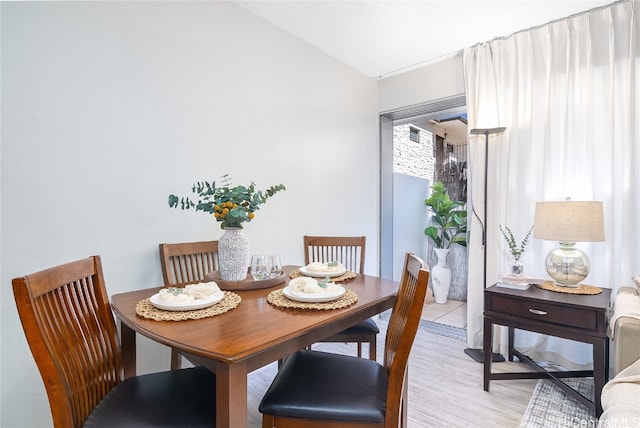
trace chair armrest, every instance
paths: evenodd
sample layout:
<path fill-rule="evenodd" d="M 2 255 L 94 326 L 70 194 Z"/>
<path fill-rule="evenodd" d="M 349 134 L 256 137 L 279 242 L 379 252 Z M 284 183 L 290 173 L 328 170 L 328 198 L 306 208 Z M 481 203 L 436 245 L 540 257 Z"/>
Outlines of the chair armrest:
<path fill-rule="evenodd" d="M 640 358 L 640 320 L 635 318 L 627 317 L 624 316 L 617 319 L 615 329 L 615 334 L 613 342 L 614 346 L 614 376 Z"/>
<path fill-rule="evenodd" d="M 632 316 L 625 316 L 623 312 L 619 317 L 615 319 L 613 328 L 614 334 L 612 338 L 614 347 L 614 376 L 640 358 L 640 319 Z M 617 293 L 617 297 L 623 294 L 635 296 L 639 296 L 637 287 L 620 287 Z M 624 301 L 628 303 L 629 297 L 625 295 Z M 639 311 L 632 310 L 631 312 L 637 313 Z"/>
<path fill-rule="evenodd" d="M 637 287 L 623 286 L 618 288 L 617 294 L 627 294 L 638 295 L 639 293 Z"/>

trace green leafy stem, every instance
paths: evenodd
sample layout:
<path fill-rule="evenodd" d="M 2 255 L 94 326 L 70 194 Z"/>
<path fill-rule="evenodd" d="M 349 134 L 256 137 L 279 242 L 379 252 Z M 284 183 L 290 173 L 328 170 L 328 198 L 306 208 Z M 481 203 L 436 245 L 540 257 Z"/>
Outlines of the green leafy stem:
<path fill-rule="evenodd" d="M 504 229 L 500 224 L 499 228 L 509 247 L 510 253 L 514 256 L 516 260 L 519 260 L 524 251 L 534 227 L 533 224 L 520 244 L 520 246 L 518 246 L 515 238 L 510 228 L 505 226 Z"/>

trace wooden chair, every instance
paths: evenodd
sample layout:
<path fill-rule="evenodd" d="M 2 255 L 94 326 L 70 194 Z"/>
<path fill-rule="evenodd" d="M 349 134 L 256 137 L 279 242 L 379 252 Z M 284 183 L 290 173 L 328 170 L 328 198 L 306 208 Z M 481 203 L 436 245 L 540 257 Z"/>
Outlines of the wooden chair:
<path fill-rule="evenodd" d="M 100 257 L 94 256 L 14 279 L 12 283 L 18 311 L 26 337 L 47 391 L 54 427 L 59 428 L 82 427 L 137 427 L 152 426 L 175 427 L 194 427 L 215 426 L 215 375 L 203 367 L 157 373 L 123 379 L 123 366 L 120 344 L 104 281 Z"/>
<path fill-rule="evenodd" d="M 385 341 L 384 365 L 372 360 L 317 351 L 301 350 L 287 357 L 259 405 L 259 409 L 263 416 L 263 428 L 283 428 L 303 426 L 309 428 L 325 427 L 338 428 L 398 428 L 401 419 L 407 420 L 404 404 L 406 400 L 405 377 L 409 355 L 419 324 L 429 279 L 429 272 L 420 258 L 407 253 L 397 299 L 392 310 Z"/>
<path fill-rule="evenodd" d="M 165 286 L 183 286 L 190 283 L 202 282 L 208 273 L 219 269 L 218 256 L 218 241 L 205 241 L 201 242 L 176 243 L 172 244 L 164 243 L 159 245 L 162 273 Z"/>
<path fill-rule="evenodd" d="M 178 286 L 182 287 L 188 284 L 201 282 L 205 280 L 208 273 L 219 269 L 218 256 L 218 241 L 204 241 L 202 242 L 174 243 L 172 244 L 165 243 L 159 244 L 159 248 L 162 273 L 165 287 Z M 174 348 L 172 348 L 171 357 L 171 370 L 181 369 L 181 354 Z"/>
<path fill-rule="evenodd" d="M 364 274 L 364 265 L 366 236 L 354 237 L 305 236 L 304 235 L 305 263 L 340 261 L 347 270 L 360 274 Z M 373 319 L 369 319 L 337 334 L 321 341 L 321 342 L 344 343 L 357 343 L 357 356 L 362 357 L 362 343 L 369 343 L 369 359 L 376 360 L 377 356 L 376 346 L 379 329 Z"/>

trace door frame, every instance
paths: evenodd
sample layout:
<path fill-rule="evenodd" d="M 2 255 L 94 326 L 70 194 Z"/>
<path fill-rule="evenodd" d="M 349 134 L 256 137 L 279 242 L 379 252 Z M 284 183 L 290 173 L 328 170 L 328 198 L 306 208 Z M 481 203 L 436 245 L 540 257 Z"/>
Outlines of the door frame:
<path fill-rule="evenodd" d="M 466 112 L 466 94 L 460 94 L 451 97 L 435 100 L 401 109 L 381 113 L 379 119 L 380 143 L 379 147 L 380 153 L 380 219 L 379 254 L 380 266 L 379 273 L 382 278 L 393 279 L 394 275 L 394 259 L 398 252 L 403 252 L 407 250 L 394 248 L 394 220 L 393 209 L 394 205 L 393 184 L 393 127 L 400 122 L 407 123 L 407 119 L 420 117 L 424 119 L 430 119 L 457 113 Z"/>

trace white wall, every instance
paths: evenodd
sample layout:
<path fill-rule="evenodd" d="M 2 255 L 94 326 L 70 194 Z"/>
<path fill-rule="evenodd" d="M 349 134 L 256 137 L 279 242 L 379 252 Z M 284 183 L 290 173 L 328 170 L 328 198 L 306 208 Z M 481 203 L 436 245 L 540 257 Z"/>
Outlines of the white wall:
<path fill-rule="evenodd" d="M 412 252 L 429 264 L 431 256 L 428 251 L 428 239 L 423 231 L 429 225 L 429 217 L 427 208 L 424 203 L 425 199 L 429 197 L 431 184 L 429 180 L 399 173 L 394 173 L 393 182 L 394 200 L 398 201 L 398 209 L 394 210 L 393 223 L 393 245 L 395 250 L 393 260 L 393 279 L 397 281 L 401 279 L 404 260 L 406 252 Z"/>
<path fill-rule="evenodd" d="M 378 81 L 378 105 L 379 111 L 384 113 L 403 109 L 407 107 L 454 96 L 465 93 L 462 51 L 441 61 L 432 63 L 416 69 L 382 79 Z"/>
<path fill-rule="evenodd" d="M 253 180 L 261 188 L 282 182 L 288 189 L 267 202 L 246 229 L 253 252 L 279 252 L 285 264 L 301 264 L 303 234 L 362 234 L 368 236 L 367 273 L 378 273 L 379 161 L 376 82 L 227 2 L 17 2 L 0 4 L 2 33 L 1 228 L 1 427 L 43 427 L 51 425 L 45 392 L 18 320 L 10 285 L 11 278 L 89 255 L 101 254 L 110 294 L 161 284 L 157 244 L 163 242 L 216 239 L 222 234 L 219 226 L 203 213 L 173 211 L 167 205 L 168 193 L 188 193 L 193 180 L 213 180 L 228 172 L 238 184 Z M 169 350 L 147 340 L 139 344 L 139 372 L 169 368 Z"/>

